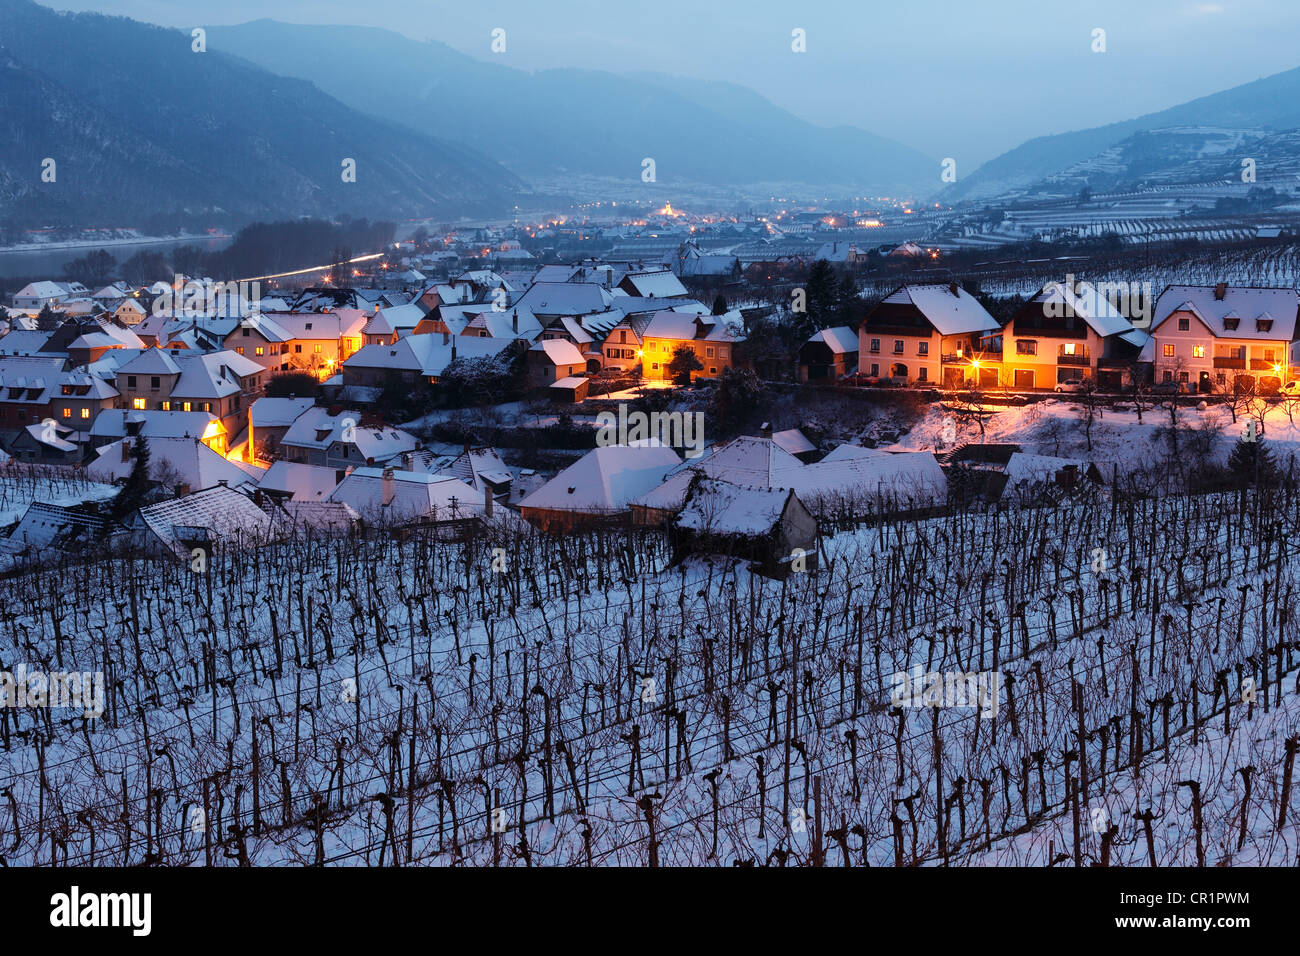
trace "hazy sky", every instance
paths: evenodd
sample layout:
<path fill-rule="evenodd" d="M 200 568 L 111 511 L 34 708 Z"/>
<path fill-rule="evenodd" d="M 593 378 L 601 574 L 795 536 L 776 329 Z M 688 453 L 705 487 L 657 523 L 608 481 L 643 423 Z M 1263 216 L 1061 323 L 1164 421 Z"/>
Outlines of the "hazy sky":
<path fill-rule="evenodd" d="M 1295 0 L 1091 0 L 804 0 L 463 0 L 222 0 L 218 3 L 153 0 L 46 0 L 54 8 L 94 10 L 177 27 L 238 23 L 264 17 L 292 22 L 370 25 L 391 29 L 420 40 L 434 38 L 466 53 L 528 70 L 574 66 L 615 71 L 647 70 L 745 84 L 813 123 L 860 125 L 938 156 L 959 155 L 980 162 L 1035 136 L 1093 126 L 1150 112 L 1300 65 L 1300 3 Z M 498 26 L 507 30 L 507 53 L 490 53 L 490 32 Z M 805 29 L 807 53 L 791 52 L 791 30 Z M 1106 53 L 1093 53 L 1093 28 L 1105 29 Z"/>

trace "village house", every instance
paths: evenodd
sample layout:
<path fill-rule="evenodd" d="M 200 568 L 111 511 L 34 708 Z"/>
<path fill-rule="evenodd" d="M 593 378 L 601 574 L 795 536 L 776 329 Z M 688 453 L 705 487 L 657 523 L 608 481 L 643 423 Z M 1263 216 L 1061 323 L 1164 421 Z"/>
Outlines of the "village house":
<path fill-rule="evenodd" d="M 538 388 L 551 386 L 562 380 L 585 375 L 587 370 L 586 359 L 574 344 L 564 339 L 552 338 L 537 341 L 527 352 L 527 365 L 530 384 Z"/>
<path fill-rule="evenodd" d="M 345 307 L 322 312 L 283 312 L 255 314 L 244 318 L 224 339 L 223 346 L 251 359 L 269 370 L 310 372 L 320 378 L 328 378 L 337 372 L 341 363 L 363 346 L 363 332 L 372 317 L 360 309 Z"/>
<path fill-rule="evenodd" d="M 818 524 L 793 491 L 788 489 L 747 487 L 710 479 L 696 472 L 687 491 L 683 508 L 670 522 L 670 536 L 677 554 L 701 552 L 744 558 L 753 561 L 767 573 L 779 574 L 792 569 L 810 571 L 816 568 Z"/>
<path fill-rule="evenodd" d="M 665 310 L 653 314 L 643 331 L 642 356 L 642 376 L 650 380 L 659 381 L 670 380 L 673 376 L 669 369 L 676 349 L 685 345 L 694 352 L 702 367 L 691 374 L 692 380 L 702 377 L 713 378 L 735 363 L 734 349 L 741 336 L 733 327 L 739 313 L 719 316 L 696 314 Z"/>
<path fill-rule="evenodd" d="M 1152 317 L 1153 361 L 1156 384 L 1176 383 L 1193 392 L 1230 392 L 1236 389 L 1252 389 L 1271 394 L 1293 379 L 1300 357 L 1297 349 L 1297 311 L 1300 306 L 1300 293 L 1293 289 L 1238 287 L 1220 283 L 1214 286 L 1168 286 L 1157 299 Z"/>
<path fill-rule="evenodd" d="M 29 425 L 40 422 L 47 418 L 52 397 L 61 390 L 65 360 L 58 355 L 42 356 L 22 355 L 0 357 L 0 436 L 11 440 Z"/>
<path fill-rule="evenodd" d="M 667 299 L 686 297 L 690 294 L 677 276 L 667 269 L 628 272 L 620 281 L 616 287 L 628 295 L 646 298 Z"/>
<path fill-rule="evenodd" d="M 956 284 L 912 284 L 901 286 L 874 307 L 859 328 L 858 364 L 860 373 L 901 383 L 929 383 L 953 386 L 978 379 L 980 385 L 997 385 L 1001 351 L 988 341 L 1000 333 L 1000 326 L 975 297 Z"/>
<path fill-rule="evenodd" d="M 248 419 L 248 441 L 249 459 L 255 462 L 269 461 L 277 457 L 280 443 L 293 423 L 316 404 L 312 398 L 286 398 L 265 396 L 250 405 Z"/>
<path fill-rule="evenodd" d="M 279 530 L 270 515 L 247 495 L 228 486 L 217 485 L 148 506 L 129 516 L 126 523 L 134 546 L 149 553 L 164 554 L 188 563 L 201 556 L 207 561 L 218 548 L 257 545 L 276 538 Z"/>
<path fill-rule="evenodd" d="M 141 436 L 148 440 L 163 438 L 180 438 L 197 439 L 218 454 L 225 455 L 230 437 L 222 420 L 210 412 L 196 412 L 120 409 L 102 410 L 95 419 L 89 430 L 89 442 L 92 449 L 129 437 Z"/>
<path fill-rule="evenodd" d="M 360 413 L 336 406 L 328 408 L 313 407 L 301 414 L 286 431 L 279 443 L 279 450 L 285 460 L 337 469 L 381 465 L 412 451 L 419 445 L 418 439 L 408 433 L 392 427 L 366 421 Z"/>
<path fill-rule="evenodd" d="M 824 382 L 833 383 L 857 368 L 859 343 L 857 334 L 850 327 L 835 327 L 817 331 L 801 348 L 798 357 L 800 382 Z"/>
<path fill-rule="evenodd" d="M 188 489 L 209 487 L 224 482 L 232 487 L 257 482 L 264 473 L 263 469 L 228 459 L 203 443 L 199 437 L 163 437 L 148 439 L 135 437 L 122 439 L 99 447 L 95 458 L 86 465 L 86 474 L 95 480 L 109 483 L 126 480 L 135 465 L 134 450 L 137 442 L 146 441 L 150 458 L 150 479 L 170 488 L 180 486 Z"/>
<path fill-rule="evenodd" d="M 391 468 L 362 467 L 351 471 L 331 494 L 328 500 L 346 504 L 365 520 L 382 524 L 460 524 L 492 516 L 492 496 L 490 491 L 480 495 L 469 485 L 451 475 L 434 475 Z"/>
<path fill-rule="evenodd" d="M 243 431 L 247 408 L 261 396 L 267 373 L 262 366 L 230 350 L 202 353 L 185 350 L 163 350 L 150 348 L 116 369 L 115 383 L 119 396 L 116 407 L 139 410 L 186 411 L 208 411 L 220 418 L 229 435 Z"/>
<path fill-rule="evenodd" d="M 487 338 L 478 336 L 454 336 L 444 332 L 406 336 L 390 344 L 366 345 L 346 360 L 342 368 L 344 386 L 381 387 L 391 380 L 412 384 L 422 380 L 432 384 L 438 382 L 447 366 L 458 359 L 474 359 L 493 358 L 515 345 L 516 339 Z"/>
<path fill-rule="evenodd" d="M 1015 314 L 1003 331 L 1002 384 L 1018 389 L 1054 389 L 1071 380 L 1090 380 L 1103 387 L 1113 388 L 1132 383 L 1132 373 L 1148 335 L 1132 326 L 1092 284 L 1052 282 L 1046 285 Z"/>
<path fill-rule="evenodd" d="M 565 531 L 591 524 L 624 521 L 630 513 L 631 502 L 660 484 L 682 461 L 670 447 L 648 442 L 632 445 L 614 445 L 595 448 L 519 502 L 521 517 L 542 529 L 552 531 Z"/>

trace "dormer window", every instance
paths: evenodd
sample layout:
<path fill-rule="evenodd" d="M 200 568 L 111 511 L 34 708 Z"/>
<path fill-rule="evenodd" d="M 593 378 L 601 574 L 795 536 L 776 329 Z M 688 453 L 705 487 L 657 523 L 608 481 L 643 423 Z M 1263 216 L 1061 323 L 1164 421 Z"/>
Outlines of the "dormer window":
<path fill-rule="evenodd" d="M 1273 323 L 1273 319 L 1256 319 L 1256 326 L 1257 332 L 1267 333 L 1271 330 Z"/>
<path fill-rule="evenodd" d="M 1224 325 L 1226 331 L 1236 331 L 1239 327 L 1240 318 L 1224 318 Z"/>

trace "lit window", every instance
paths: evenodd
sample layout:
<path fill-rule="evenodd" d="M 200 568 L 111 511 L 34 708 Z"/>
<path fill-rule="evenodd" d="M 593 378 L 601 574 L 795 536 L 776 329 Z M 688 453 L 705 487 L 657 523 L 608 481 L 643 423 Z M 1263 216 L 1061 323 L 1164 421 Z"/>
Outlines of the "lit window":
<path fill-rule="evenodd" d="M 186 412 L 192 411 L 192 403 L 188 401 L 182 402 L 182 410 Z"/>
<path fill-rule="evenodd" d="M 71 418 L 71 408 L 65 407 L 62 410 L 62 417 L 67 418 Z"/>
<path fill-rule="evenodd" d="M 85 419 L 90 419 L 90 409 L 85 407 L 80 409 L 80 418 Z"/>
<path fill-rule="evenodd" d="M 265 354 L 264 348 L 259 346 L 255 348 L 255 353 L 257 356 L 261 356 Z"/>
<path fill-rule="evenodd" d="M 1175 353 L 1175 346 L 1171 344 L 1167 344 L 1163 346 L 1163 355 L 1166 357 L 1174 357 Z"/>
<path fill-rule="evenodd" d="M 170 401 L 165 401 L 161 403 L 162 410 L 167 411 L 171 411 L 171 405 Z"/>
<path fill-rule="evenodd" d="M 1205 346 L 1201 345 L 1197 345 L 1192 347 L 1193 358 L 1205 358 Z"/>
<path fill-rule="evenodd" d="M 136 398 L 132 400 L 132 407 L 137 410 L 146 410 L 146 400 L 143 398 Z"/>
<path fill-rule="evenodd" d="M 1076 343 L 1068 343 L 1063 346 L 1063 354 L 1072 356 L 1076 354 Z"/>
<path fill-rule="evenodd" d="M 314 346 L 314 352 L 318 354 L 322 352 L 322 346 L 318 344 Z"/>

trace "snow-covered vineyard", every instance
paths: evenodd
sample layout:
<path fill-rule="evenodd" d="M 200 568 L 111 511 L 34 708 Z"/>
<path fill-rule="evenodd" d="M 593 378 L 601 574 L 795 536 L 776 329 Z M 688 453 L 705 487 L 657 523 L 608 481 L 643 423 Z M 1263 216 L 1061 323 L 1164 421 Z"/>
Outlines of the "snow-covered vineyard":
<path fill-rule="evenodd" d="M 1290 798 L 1300 722 L 1297 692 L 1295 494 L 1285 492 L 1089 503 L 870 523 L 823 539 L 818 569 L 775 581 L 722 558 L 675 564 L 660 533 L 607 530 L 551 537 L 502 521 L 471 541 L 444 541 L 418 530 L 263 543 L 218 554 L 203 570 L 125 555 L 102 556 L 13 579 L 0 616 L 0 669 L 105 672 L 108 689 L 102 718 L 49 708 L 0 708 L 0 852 L 6 865 L 540 865 L 1291 864 L 1300 836 Z"/>

